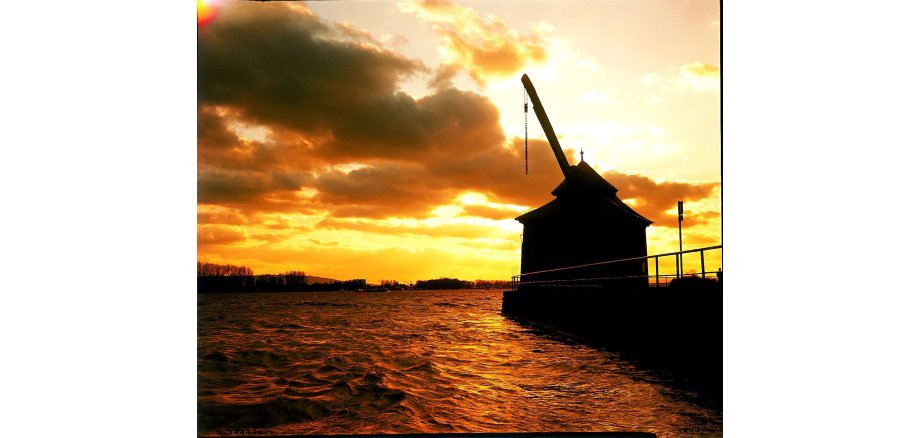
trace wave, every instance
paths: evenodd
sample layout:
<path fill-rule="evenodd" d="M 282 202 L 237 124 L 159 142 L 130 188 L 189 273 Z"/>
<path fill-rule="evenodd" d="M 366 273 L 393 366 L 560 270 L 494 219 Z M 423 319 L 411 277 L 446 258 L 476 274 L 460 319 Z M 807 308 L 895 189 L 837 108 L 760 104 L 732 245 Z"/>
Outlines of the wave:
<path fill-rule="evenodd" d="M 286 329 L 305 329 L 306 327 L 302 325 L 291 323 L 284 323 L 286 324 L 268 325 L 267 327 L 269 328 Z"/>
<path fill-rule="evenodd" d="M 321 301 L 301 301 L 293 305 L 295 306 L 320 306 L 320 307 L 324 306 L 335 307 L 355 307 L 354 304 L 341 303 L 337 303 Z"/>
<path fill-rule="evenodd" d="M 369 371 L 358 377 L 353 378 L 346 381 L 340 381 L 332 386 L 341 393 L 347 393 L 348 397 L 347 400 L 349 405 L 353 408 L 358 408 L 366 412 L 369 407 L 373 410 L 384 410 L 401 402 L 406 398 L 406 393 L 400 390 L 388 387 L 384 382 L 383 374 L 373 371 Z"/>
<path fill-rule="evenodd" d="M 407 395 L 404 391 L 388 386 L 382 372 L 372 370 L 362 373 L 348 373 L 333 383 L 311 376 L 305 376 L 305 380 L 279 378 L 273 383 L 287 386 L 282 394 L 257 403 L 226 403 L 200 400 L 198 412 L 198 430 L 211 431 L 226 429 L 278 427 L 286 424 L 310 422 L 330 417 L 372 418 L 383 412 L 398 412 Z M 317 386 L 320 381 L 326 384 Z"/>
<path fill-rule="evenodd" d="M 229 357 L 225 354 L 221 352 L 213 352 L 202 356 L 202 360 L 206 361 L 217 362 L 221 362 L 225 363 L 229 361 Z"/>
<path fill-rule="evenodd" d="M 383 295 L 320 293 L 260 294 L 233 296 L 240 302 L 232 306 L 221 296 L 208 297 L 208 308 L 198 312 L 198 435 L 207 436 L 245 431 L 254 434 L 342 434 L 548 431 L 561 429 L 602 431 L 643 429 L 665 435 L 689 424 L 709 424 L 720 430 L 721 413 L 698 409 L 684 392 L 666 392 L 612 353 L 568 341 L 568 337 L 500 317 L 501 294 L 489 295 L 488 301 L 474 294 L 446 292 L 410 292 Z"/>
<path fill-rule="evenodd" d="M 300 398 L 294 398 L 286 396 L 280 396 L 260 403 L 248 404 L 232 404 L 201 402 L 198 409 L 198 428 L 204 430 L 269 427 L 284 424 L 295 423 L 319 419 L 328 416 L 332 411 L 327 403 Z"/>
<path fill-rule="evenodd" d="M 274 367 L 285 365 L 289 363 L 289 358 L 268 350 L 243 350 L 233 354 L 230 358 L 235 364 L 239 364 L 251 366 Z"/>

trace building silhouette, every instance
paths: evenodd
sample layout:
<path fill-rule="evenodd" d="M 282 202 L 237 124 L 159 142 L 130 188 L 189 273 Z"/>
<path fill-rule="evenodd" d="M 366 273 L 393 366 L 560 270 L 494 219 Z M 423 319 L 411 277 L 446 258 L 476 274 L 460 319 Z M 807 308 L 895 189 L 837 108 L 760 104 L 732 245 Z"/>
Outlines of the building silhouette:
<path fill-rule="evenodd" d="M 618 190 L 583 160 L 573 166 L 568 164 L 534 88 L 528 77 L 524 74 L 522 81 L 533 103 L 533 108 L 541 124 L 565 179 L 552 191 L 555 200 L 516 218 L 524 227 L 521 266 L 522 282 L 542 281 L 551 284 L 560 280 L 634 277 L 628 280 L 602 280 L 611 285 L 647 286 L 647 265 L 645 260 L 538 274 L 531 273 L 560 268 L 627 258 L 647 256 L 646 229 L 652 222 L 635 211 L 616 196 Z"/>
<path fill-rule="evenodd" d="M 575 166 L 571 166 L 569 176 L 551 192 L 556 199 L 515 219 L 524 225 L 521 266 L 521 274 L 546 270 L 626 258 L 647 256 L 646 229 L 652 222 L 635 211 L 616 196 L 618 190 L 582 160 Z M 525 277 L 525 281 L 543 279 L 602 278 L 632 276 L 647 276 L 647 265 L 641 260 L 635 262 L 585 268 Z"/>

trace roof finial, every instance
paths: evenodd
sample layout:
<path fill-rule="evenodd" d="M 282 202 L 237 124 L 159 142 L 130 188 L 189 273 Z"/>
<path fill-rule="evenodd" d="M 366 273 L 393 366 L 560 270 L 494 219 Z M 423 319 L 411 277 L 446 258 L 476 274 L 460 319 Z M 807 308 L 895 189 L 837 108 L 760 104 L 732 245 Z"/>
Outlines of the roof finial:
<path fill-rule="evenodd" d="M 581 153 L 580 151 L 581 156 L 581 160 L 583 163 L 584 159 L 584 152 L 582 147 L 581 149 Z"/>

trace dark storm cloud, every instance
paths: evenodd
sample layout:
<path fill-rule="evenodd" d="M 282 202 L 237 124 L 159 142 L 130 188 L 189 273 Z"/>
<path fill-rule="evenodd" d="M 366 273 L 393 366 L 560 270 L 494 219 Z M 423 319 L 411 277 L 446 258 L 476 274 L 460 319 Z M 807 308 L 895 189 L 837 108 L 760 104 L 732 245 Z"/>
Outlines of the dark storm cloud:
<path fill-rule="evenodd" d="M 343 35 L 299 4 L 236 4 L 229 4 L 215 21 L 198 33 L 198 96 L 201 103 L 233 107 L 241 112 L 243 117 L 254 122 L 308 132 L 330 129 L 352 114 L 378 106 L 399 107 L 399 99 L 395 94 L 398 77 L 425 69 L 420 64 L 395 53 L 364 44 L 340 39 Z"/>
<path fill-rule="evenodd" d="M 318 152 L 329 159 L 388 158 L 415 161 L 437 158 L 441 156 L 468 156 L 491 147 L 500 146 L 505 139 L 499 124 L 499 112 L 488 99 L 474 93 L 448 88 L 417 100 L 403 93 L 396 93 L 386 99 L 380 99 L 364 107 L 356 107 L 349 117 L 338 120 L 331 128 L 336 139 Z"/>
<path fill-rule="evenodd" d="M 440 179 L 459 188 L 486 193 L 492 201 L 531 206 L 537 206 L 552 199 L 550 193 L 562 180 L 562 173 L 547 142 L 540 140 L 530 140 L 529 145 L 529 174 L 525 175 L 524 141 L 516 137 L 509 148 L 497 146 L 471 156 L 442 160 L 430 164 L 429 170 L 433 178 Z M 569 163 L 574 163 L 571 151 L 567 151 Z"/>
<path fill-rule="evenodd" d="M 420 160 L 441 154 L 468 154 L 500 144 L 505 139 L 498 123 L 499 112 L 486 97 L 446 87 L 417 100 L 397 89 L 398 79 L 425 70 L 420 63 L 372 45 L 339 39 L 338 27 L 328 25 L 298 5 L 234 5 L 198 35 L 199 104 L 208 107 L 230 108 L 241 120 L 315 139 L 313 154 L 333 163 L 354 159 L 385 158 Z"/>
<path fill-rule="evenodd" d="M 315 145 L 287 132 L 271 133 L 271 141 L 264 142 L 241 138 L 227 126 L 233 116 L 218 116 L 208 107 L 202 107 L 199 113 L 211 113 L 205 118 L 209 132 L 203 135 L 199 127 L 198 161 L 200 170 L 212 170 L 216 169 L 240 171 L 279 172 L 297 172 L 306 174 L 313 171 L 317 165 L 322 164 L 320 159 L 315 156 L 314 149 Z M 214 136 L 221 139 L 220 143 L 213 141 Z"/>
<path fill-rule="evenodd" d="M 532 141 L 531 145 L 530 176 L 524 176 L 523 142 L 516 142 L 520 147 L 505 148 L 498 144 L 470 155 L 448 149 L 438 152 L 443 156 L 425 163 L 389 162 L 348 172 L 334 171 L 320 174 L 313 185 L 319 192 L 315 199 L 340 217 L 426 216 L 435 206 L 451 203 L 455 197 L 466 191 L 474 191 L 486 194 L 492 201 L 534 206 L 553 199 L 548 193 L 561 182 L 562 175 L 546 141 Z M 506 217 L 515 217 L 515 212 L 505 211 Z M 499 212 L 489 212 L 486 217 L 496 217 Z"/>
<path fill-rule="evenodd" d="M 391 163 L 383 165 L 359 169 L 349 172 L 334 171 L 325 173 L 319 176 L 313 186 L 318 190 L 317 201 L 334 212 L 337 216 L 352 217 L 424 216 L 430 209 L 439 204 L 448 202 L 452 196 L 451 191 L 444 187 L 444 181 L 433 179 L 429 172 L 424 166 L 404 163 Z"/>
<path fill-rule="evenodd" d="M 198 143 L 199 149 L 211 149 L 219 151 L 224 151 L 235 146 L 240 140 L 236 134 L 227 127 L 223 119 L 211 108 L 199 108 L 198 115 Z"/>
<path fill-rule="evenodd" d="M 240 171 L 210 170 L 199 171 L 198 178 L 198 198 L 200 203 L 213 203 L 249 201 L 253 201 L 267 194 L 277 192 L 297 192 L 310 177 L 299 173 L 267 173 Z"/>
<path fill-rule="evenodd" d="M 444 189 L 444 179 L 425 180 L 426 171 L 416 168 L 434 161 L 472 156 L 501 146 L 504 139 L 497 109 L 483 96 L 446 87 L 417 100 L 397 90 L 398 78 L 423 70 L 420 63 L 364 42 L 343 39 L 355 32 L 346 26 L 326 24 L 301 4 L 253 5 L 233 4 L 199 33 L 199 203 L 233 203 L 262 199 L 266 195 L 294 191 L 305 186 L 311 178 L 294 178 L 296 172 L 317 174 L 318 201 L 362 215 L 375 215 L 382 203 L 390 210 L 405 208 L 418 213 L 456 191 Z M 269 139 L 264 142 L 240 139 L 228 126 L 233 122 L 269 128 Z M 345 176 L 339 172 L 316 168 L 344 162 L 372 163 L 374 167 Z"/>

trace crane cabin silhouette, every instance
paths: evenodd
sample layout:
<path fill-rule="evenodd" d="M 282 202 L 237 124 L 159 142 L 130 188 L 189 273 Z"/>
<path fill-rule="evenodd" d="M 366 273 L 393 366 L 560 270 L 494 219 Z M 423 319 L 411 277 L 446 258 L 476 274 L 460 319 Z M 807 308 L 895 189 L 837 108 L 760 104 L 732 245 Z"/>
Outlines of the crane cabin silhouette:
<path fill-rule="evenodd" d="M 582 159 L 577 165 L 569 165 L 533 85 L 525 73 L 521 79 L 565 179 L 552 192 L 556 199 L 515 219 L 524 226 L 521 259 L 522 288 L 571 284 L 601 284 L 617 287 L 647 287 L 647 266 L 644 260 L 593 266 L 561 271 L 540 272 L 561 268 L 620 259 L 647 256 L 647 247 L 645 230 L 652 222 L 635 211 L 617 197 L 617 189 L 600 175 Z"/>

